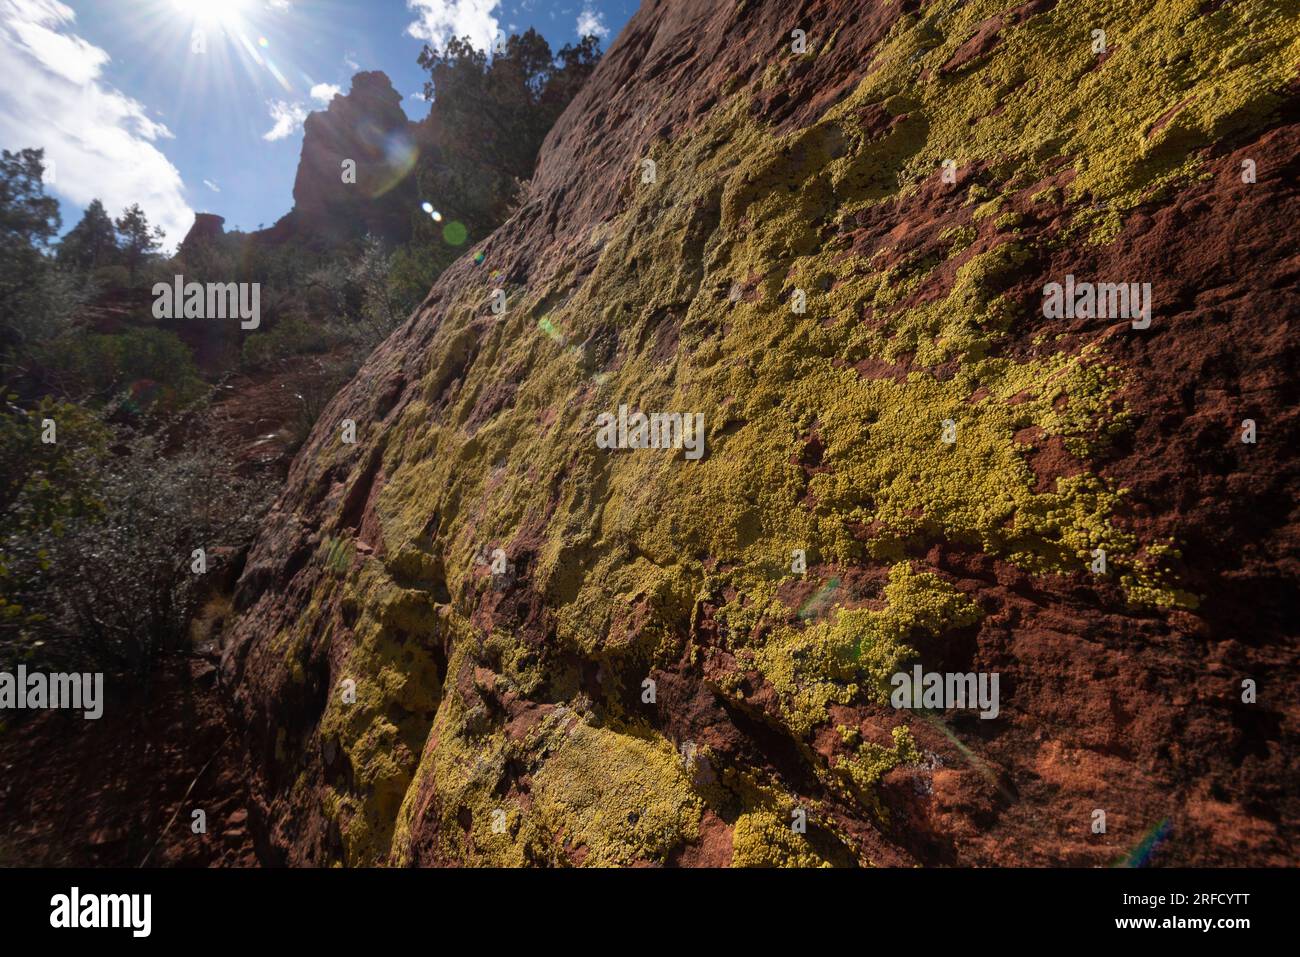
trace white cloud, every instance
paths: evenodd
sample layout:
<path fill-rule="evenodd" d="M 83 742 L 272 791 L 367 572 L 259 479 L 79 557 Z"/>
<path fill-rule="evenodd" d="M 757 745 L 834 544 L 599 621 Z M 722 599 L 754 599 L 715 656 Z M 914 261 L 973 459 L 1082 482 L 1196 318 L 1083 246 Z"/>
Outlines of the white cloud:
<path fill-rule="evenodd" d="M 277 141 L 290 135 L 301 127 L 309 112 L 303 103 L 278 100 L 269 102 L 268 106 L 271 118 L 274 122 L 272 129 L 262 135 L 265 141 Z"/>
<path fill-rule="evenodd" d="M 360 65 L 356 59 L 356 53 L 353 51 L 348 51 L 344 53 L 343 62 L 350 70 L 356 71 L 360 69 Z"/>
<path fill-rule="evenodd" d="M 313 86 L 310 91 L 310 97 L 323 103 L 328 103 L 336 95 L 342 93 L 340 85 L 332 84 L 320 83 Z"/>
<path fill-rule="evenodd" d="M 432 46 L 440 50 L 451 38 L 467 36 L 477 49 L 488 50 L 492 48 L 501 33 L 499 21 L 493 13 L 500 5 L 500 0 L 407 0 L 408 9 L 417 14 L 418 20 L 408 25 L 407 32 L 413 37 L 427 41 Z"/>
<path fill-rule="evenodd" d="M 589 35 L 594 35 L 602 38 L 608 36 L 609 30 L 603 20 L 601 13 L 593 9 L 588 2 L 578 15 L 576 27 L 577 33 L 580 38 Z"/>
<path fill-rule="evenodd" d="M 290 0 L 267 0 L 267 6 L 272 9 L 278 12 L 287 12 L 291 6 Z"/>
<path fill-rule="evenodd" d="M 218 185 L 214 182 L 205 178 L 202 184 L 213 192 L 220 193 L 221 191 Z"/>
<path fill-rule="evenodd" d="M 417 91 L 409 94 L 409 98 L 414 99 L 420 101 L 426 101 L 427 99 L 423 92 Z"/>
<path fill-rule="evenodd" d="M 55 32 L 58 27 L 75 19 L 75 14 L 66 8 L 60 10 L 59 5 L 43 3 L 17 3 L 9 5 L 23 15 L 34 16 L 29 20 L 6 16 L 6 24 L 43 68 L 74 84 L 85 84 L 97 78 L 101 68 L 111 58 L 105 51 L 76 36 Z"/>
<path fill-rule="evenodd" d="M 193 222 L 193 212 L 183 197 L 185 187 L 179 172 L 154 143 L 173 136 L 165 125 L 147 116 L 144 105 L 103 82 L 100 74 L 110 55 L 72 32 L 77 14 L 58 0 L 0 0 L 0 61 L 5 63 L 5 83 L 0 84 L 0 141 L 12 149 L 27 147 L 44 148 L 47 161 L 52 161 L 58 174 L 48 190 L 76 205 L 87 205 L 94 197 L 102 200 L 112 216 L 133 203 L 139 203 L 151 221 L 165 229 L 169 243 L 179 242 Z"/>

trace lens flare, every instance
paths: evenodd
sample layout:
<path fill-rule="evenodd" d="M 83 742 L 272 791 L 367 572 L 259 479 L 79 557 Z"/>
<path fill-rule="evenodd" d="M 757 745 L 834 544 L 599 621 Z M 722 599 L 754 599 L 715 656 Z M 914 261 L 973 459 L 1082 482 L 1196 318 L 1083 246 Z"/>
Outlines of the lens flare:
<path fill-rule="evenodd" d="M 365 141 L 372 144 L 383 156 L 378 176 L 370 195 L 375 198 L 385 195 L 405 179 L 415 167 L 419 154 L 418 148 L 406 134 L 400 132 L 386 133 L 368 122 L 361 125 L 356 132 Z"/>
<path fill-rule="evenodd" d="M 1143 837 L 1137 846 L 1133 848 L 1123 861 L 1119 862 L 1116 866 L 1131 868 L 1141 868 L 1146 866 L 1160 846 L 1165 842 L 1172 830 L 1172 825 L 1170 820 L 1166 818 L 1154 825 Z"/>
<path fill-rule="evenodd" d="M 464 224 L 454 220 L 447 223 L 443 229 L 443 237 L 444 241 L 453 246 L 459 246 L 464 244 L 467 239 L 468 231 Z"/>

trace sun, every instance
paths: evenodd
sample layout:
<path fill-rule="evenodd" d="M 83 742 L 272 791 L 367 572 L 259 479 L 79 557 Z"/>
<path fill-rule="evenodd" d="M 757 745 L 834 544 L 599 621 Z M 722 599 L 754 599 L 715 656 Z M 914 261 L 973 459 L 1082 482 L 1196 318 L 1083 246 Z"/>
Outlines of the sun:
<path fill-rule="evenodd" d="M 183 14 L 198 22 L 210 25 L 227 26 L 234 26 L 241 23 L 245 14 L 252 5 L 252 0 L 171 0 L 173 6 Z"/>

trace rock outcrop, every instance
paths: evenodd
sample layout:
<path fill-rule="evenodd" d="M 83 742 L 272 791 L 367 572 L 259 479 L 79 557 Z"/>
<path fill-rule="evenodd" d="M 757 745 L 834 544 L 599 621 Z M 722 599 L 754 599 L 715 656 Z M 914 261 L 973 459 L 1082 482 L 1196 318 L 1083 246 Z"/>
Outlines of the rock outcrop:
<path fill-rule="evenodd" d="M 431 150 L 430 125 L 410 122 L 401 108 L 401 98 L 384 72 L 357 72 L 348 93 L 335 95 L 325 110 L 310 112 L 304 122 L 303 143 L 293 189 L 294 207 L 270 227 L 239 235 L 239 242 L 295 243 L 314 248 L 328 248 L 372 234 L 394 244 L 410 239 L 412 219 L 419 205 L 415 169 L 421 150 Z M 224 238 L 224 217 L 200 212 L 179 248 L 182 256 L 200 245 Z"/>
<path fill-rule="evenodd" d="M 1284 0 L 982 0 L 896 3 L 646 0 L 549 136 L 523 208 L 441 277 L 421 307 L 328 407 L 302 451 L 241 579 L 222 668 L 251 734 L 256 833 L 287 862 L 319 864 L 933 864 L 1292 864 L 1300 810 L 1295 784 L 1297 520 L 1297 261 L 1290 237 L 1300 212 L 1299 23 Z M 997 711 L 895 708 L 890 678 L 918 664 L 927 672 L 999 675 Z M 597 421 L 618 411 L 704 415 L 703 455 L 684 448 L 601 448 Z M 1126 311 L 1119 300 L 1045 316 L 1047 289 L 1073 284 L 1137 283 Z M 310 168 L 334 172 L 335 143 Z M 300 210 L 331 202 L 295 189 Z M 1140 315 L 1142 284 L 1150 284 L 1150 325 Z"/>
<path fill-rule="evenodd" d="M 410 235 L 412 218 L 418 205 L 414 171 L 419 152 L 420 126 L 409 121 L 401 107 L 401 97 L 383 71 L 356 73 L 348 93 L 335 96 L 325 110 L 309 113 L 304 123 L 302 150 L 293 188 L 294 209 L 267 231 L 268 238 L 279 240 L 291 238 L 310 244 L 330 245 L 372 234 L 394 243 L 405 241 Z"/>
<path fill-rule="evenodd" d="M 189 255 L 194 255 L 197 249 L 203 245 L 222 240 L 224 236 L 224 217 L 214 214 L 202 212 L 196 212 L 195 221 L 180 244 L 178 250 L 179 255 L 183 258 Z"/>

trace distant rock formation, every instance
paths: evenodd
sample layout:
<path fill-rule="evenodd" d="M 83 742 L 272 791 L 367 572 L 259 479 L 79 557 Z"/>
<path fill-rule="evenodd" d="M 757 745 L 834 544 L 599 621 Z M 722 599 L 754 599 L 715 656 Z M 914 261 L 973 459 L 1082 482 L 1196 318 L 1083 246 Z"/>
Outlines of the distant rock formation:
<path fill-rule="evenodd" d="M 324 111 L 314 112 L 305 121 L 302 151 L 293 189 L 294 208 L 290 215 L 293 233 L 314 240 L 330 242 L 356 238 L 369 232 L 396 243 L 409 238 L 411 218 L 417 202 L 414 171 L 417 154 L 415 128 L 401 108 L 401 97 L 383 71 L 357 73 L 348 94 L 335 96 Z"/>
<path fill-rule="evenodd" d="M 224 228 L 225 217 L 215 214 L 199 212 L 195 217 L 195 222 L 180 245 L 178 251 L 179 255 L 184 259 L 188 254 L 192 255 L 198 246 L 221 238 L 225 235 Z"/>
<path fill-rule="evenodd" d="M 418 204 L 415 167 L 423 141 L 422 126 L 409 120 L 401 108 L 401 97 L 383 71 L 358 72 L 347 94 L 336 95 L 324 110 L 309 114 L 304 124 L 303 144 L 293 190 L 294 208 L 271 227 L 246 234 L 250 240 L 274 243 L 297 241 L 312 247 L 332 246 L 372 234 L 396 245 L 410 238 L 412 217 Z M 182 255 L 199 243 L 224 236 L 224 218 L 200 212 L 180 248 Z"/>

